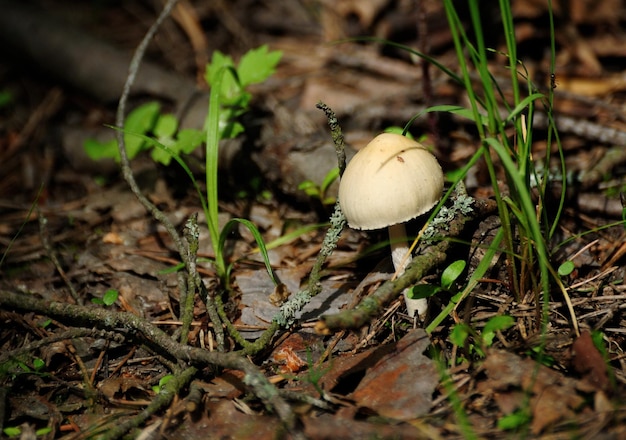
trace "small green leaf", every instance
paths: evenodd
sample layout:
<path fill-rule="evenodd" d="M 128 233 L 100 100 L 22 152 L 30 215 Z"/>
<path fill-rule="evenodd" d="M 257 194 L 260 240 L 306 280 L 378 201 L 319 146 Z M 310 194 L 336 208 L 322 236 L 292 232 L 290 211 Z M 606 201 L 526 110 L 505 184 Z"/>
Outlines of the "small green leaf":
<path fill-rule="evenodd" d="M 209 86 L 213 86 L 216 82 L 222 68 L 230 67 L 234 67 L 234 63 L 231 57 L 222 53 L 221 51 L 215 50 L 212 55 L 211 61 L 207 65 L 205 75 L 205 79 Z"/>
<path fill-rule="evenodd" d="M 35 358 L 33 361 L 33 367 L 35 371 L 38 371 L 45 367 L 45 362 L 44 360 L 39 358 Z"/>
<path fill-rule="evenodd" d="M 17 427 L 7 427 L 3 429 L 4 434 L 8 436 L 9 437 L 16 437 L 20 435 L 21 433 L 21 428 Z"/>
<path fill-rule="evenodd" d="M 513 326 L 515 322 L 514 318 L 508 315 L 502 315 L 500 316 L 496 316 L 489 319 L 485 325 L 483 329 L 483 333 L 488 332 L 502 331 L 507 329 Z"/>
<path fill-rule="evenodd" d="M 129 160 L 133 158 L 143 149 L 144 143 L 141 138 L 131 135 L 136 134 L 146 134 L 152 130 L 159 116 L 160 106 L 159 102 L 149 102 L 138 107 L 129 113 L 124 125 L 124 139 Z"/>
<path fill-rule="evenodd" d="M 461 347 L 465 345 L 466 340 L 471 333 L 471 330 L 469 326 L 461 323 L 462 324 L 456 324 L 453 328 L 451 332 L 449 337 L 451 342 L 456 345 Z"/>
<path fill-rule="evenodd" d="M 35 431 L 36 436 L 42 436 L 52 432 L 52 428 L 50 427 L 44 427 L 46 428 L 41 428 Z"/>
<path fill-rule="evenodd" d="M 170 164 L 173 154 L 179 154 L 178 145 L 174 139 L 170 137 L 159 137 L 156 144 L 152 145 L 151 158 L 156 162 L 161 163 L 166 166 Z"/>
<path fill-rule="evenodd" d="M 466 266 L 466 262 L 463 260 L 457 260 L 449 265 L 443 272 L 441 278 L 441 283 L 443 288 L 447 290 L 451 288 L 453 284 L 463 272 Z"/>
<path fill-rule="evenodd" d="M 202 131 L 193 129 L 183 129 L 178 132 L 177 139 L 179 150 L 180 151 L 186 154 L 190 153 L 200 146 L 204 140 L 204 134 Z"/>
<path fill-rule="evenodd" d="M 102 299 L 104 305 L 109 306 L 113 305 L 117 300 L 119 295 L 118 291 L 114 289 L 110 289 L 105 292 L 105 293 Z"/>
<path fill-rule="evenodd" d="M 159 380 L 159 384 L 152 387 L 152 389 L 156 394 L 160 393 L 163 387 L 170 381 L 175 377 L 172 375 L 166 375 Z"/>
<path fill-rule="evenodd" d="M 156 136 L 165 138 L 169 137 L 173 137 L 178 127 L 178 120 L 174 115 L 170 114 L 165 114 L 159 116 L 157 120 L 153 131 Z"/>
<path fill-rule="evenodd" d="M 495 336 L 497 331 L 505 330 L 509 328 L 514 325 L 515 321 L 513 317 L 506 315 L 496 316 L 488 320 L 483 329 L 481 336 L 482 341 L 484 345 L 488 347 L 492 345 Z"/>
<path fill-rule="evenodd" d="M 404 129 L 403 127 L 395 126 L 390 126 L 382 130 L 386 133 L 390 133 L 402 135 L 410 139 L 414 139 L 413 135 L 409 132 L 404 133 Z"/>
<path fill-rule="evenodd" d="M 410 299 L 419 299 L 431 297 L 441 290 L 440 287 L 428 284 L 419 284 L 412 287 L 407 294 Z"/>
<path fill-rule="evenodd" d="M 100 142 L 93 139 L 88 139 L 84 142 L 83 147 L 88 156 L 93 160 L 99 160 L 107 158 L 112 158 L 119 162 L 119 152 L 117 142 L 113 140 L 106 142 Z"/>
<path fill-rule="evenodd" d="M 575 269 L 575 265 L 572 261 L 568 260 L 563 263 L 559 266 L 557 271 L 559 275 L 563 277 L 566 276 L 570 275 L 574 270 Z"/>
<path fill-rule="evenodd" d="M 257 48 L 249 50 L 240 60 L 237 70 L 242 86 L 245 87 L 251 84 L 263 82 L 273 74 L 282 56 L 282 52 L 278 51 L 274 51 L 268 52 L 268 45 L 263 45 Z"/>
<path fill-rule="evenodd" d="M 339 168 L 335 167 L 328 172 L 324 178 L 324 179 L 321 185 L 321 190 L 322 194 L 325 194 L 331 184 L 339 178 Z"/>
<path fill-rule="evenodd" d="M 298 185 L 298 189 L 304 191 L 308 196 L 313 197 L 319 197 L 320 195 L 320 190 L 318 186 L 313 181 L 307 180 L 302 182 Z"/>
<path fill-rule="evenodd" d="M 499 429 L 504 430 L 511 430 L 519 428 L 526 425 L 530 422 L 530 416 L 526 410 L 521 409 L 513 413 L 506 415 L 499 419 L 497 424 Z"/>

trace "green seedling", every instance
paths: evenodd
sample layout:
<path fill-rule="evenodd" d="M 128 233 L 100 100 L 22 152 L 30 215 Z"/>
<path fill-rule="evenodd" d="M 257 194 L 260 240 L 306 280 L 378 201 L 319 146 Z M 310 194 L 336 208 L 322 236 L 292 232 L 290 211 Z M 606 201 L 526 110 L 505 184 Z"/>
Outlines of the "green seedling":
<path fill-rule="evenodd" d="M 44 360 L 40 358 L 33 358 L 32 367 L 26 364 L 26 362 L 21 359 L 15 358 L 11 358 L 0 364 L 0 377 L 10 377 L 13 381 L 18 375 L 31 374 L 42 377 L 49 376 L 49 373 L 45 372 L 44 369 L 46 365 Z"/>
<path fill-rule="evenodd" d="M 314 182 L 310 180 L 306 180 L 298 185 L 298 189 L 303 191 L 310 197 L 319 200 L 322 204 L 327 206 L 332 205 L 336 202 L 336 197 L 332 196 L 327 196 L 327 192 L 331 184 L 337 180 L 339 176 L 339 170 L 336 166 L 328 172 L 324 178 L 322 184 L 318 185 Z"/>
<path fill-rule="evenodd" d="M 3 429 L 3 432 L 7 437 L 12 438 L 16 437 L 21 436 L 22 432 L 22 428 L 15 426 L 17 427 L 7 427 Z M 38 437 L 43 436 L 53 431 L 49 426 L 44 428 L 40 428 L 35 431 L 35 435 Z"/>
<path fill-rule="evenodd" d="M 532 417 L 527 407 L 525 407 L 517 410 L 510 414 L 504 416 L 499 419 L 497 423 L 498 428 L 502 430 L 516 430 L 528 426 L 528 425 L 532 419 Z"/>
<path fill-rule="evenodd" d="M 153 385 L 152 389 L 156 394 L 160 393 L 163 388 L 168 382 L 174 378 L 174 376 L 172 375 L 166 375 L 160 379 L 158 385 Z"/>
<path fill-rule="evenodd" d="M 481 358 L 485 358 L 486 349 L 493 345 L 493 341 L 497 333 L 511 327 L 515 324 L 515 320 L 511 316 L 505 315 L 492 317 L 487 322 L 480 333 L 467 324 L 463 323 L 455 325 L 450 334 L 450 340 L 457 346 L 463 347 L 469 344 L 468 348 L 471 355 L 474 354 Z M 469 337 L 472 337 L 473 343 L 469 343 Z"/>
<path fill-rule="evenodd" d="M 466 266 L 466 262 L 463 260 L 457 260 L 449 265 L 443 272 L 441 276 L 441 285 L 439 286 L 428 284 L 419 284 L 410 289 L 408 295 L 410 299 L 418 299 L 431 297 L 442 291 L 450 292 L 454 284 L 463 272 Z"/>
<path fill-rule="evenodd" d="M 211 61 L 207 67 L 205 78 L 207 82 L 213 89 L 217 87 L 222 108 L 219 117 L 219 135 L 220 139 L 234 138 L 245 129 L 236 119 L 248 110 L 252 95 L 245 89 L 250 85 L 263 82 L 273 74 L 282 55 L 281 51 L 268 51 L 267 44 L 256 49 L 253 49 L 244 54 L 236 66 L 231 57 L 218 51 L 213 52 Z M 223 75 L 223 70 L 228 70 L 231 75 Z"/>
<path fill-rule="evenodd" d="M 108 289 L 105 293 L 102 298 L 92 298 L 92 303 L 100 305 L 109 306 L 113 305 L 117 300 L 119 296 L 119 292 L 117 290 L 113 289 Z"/>
<path fill-rule="evenodd" d="M 169 165 L 172 158 L 171 153 L 161 148 L 154 148 L 154 145 L 135 135 L 144 135 L 153 136 L 159 143 L 167 146 L 169 151 L 179 154 L 188 154 L 195 150 L 203 142 L 203 134 L 201 130 L 187 129 L 178 130 L 178 121 L 174 115 L 161 113 L 161 105 L 157 102 L 149 102 L 138 107 L 129 113 L 125 123 L 125 143 L 129 159 L 134 159 L 141 151 L 149 150 L 153 160 L 164 165 Z M 107 158 L 112 158 L 119 162 L 120 158 L 117 143 L 114 139 L 107 142 L 100 142 L 89 138 L 84 145 L 85 150 L 89 157 L 95 160 Z"/>
<path fill-rule="evenodd" d="M 524 352 L 524 353 L 542 365 L 551 368 L 556 364 L 556 359 L 552 356 L 546 354 L 541 346 L 534 346 Z"/>
<path fill-rule="evenodd" d="M 249 110 L 249 105 L 252 95 L 245 90 L 247 86 L 264 81 L 273 74 L 282 54 L 277 51 L 268 52 L 267 45 L 246 52 L 236 67 L 231 57 L 215 51 L 211 62 L 207 67 L 206 79 L 209 85 L 214 86 L 217 80 L 217 75 L 225 68 L 232 69 L 233 74 L 224 79 L 219 87 L 223 110 L 220 114 L 219 127 L 219 139 L 233 138 L 243 131 L 243 127 L 236 119 Z M 173 114 L 162 114 L 159 102 L 149 102 L 138 107 L 129 113 L 124 125 L 126 152 L 131 160 L 144 150 L 149 150 L 153 161 L 169 166 L 174 153 L 178 155 L 191 153 L 203 143 L 205 135 L 203 130 L 189 129 L 179 130 L 179 121 Z M 89 138 L 84 144 L 84 148 L 89 157 L 95 160 L 112 158 L 119 162 L 119 152 L 116 140 L 101 142 Z M 140 136 L 152 137 L 156 142 L 148 142 Z M 160 148 L 161 144 L 168 148 Z"/>
<path fill-rule="evenodd" d="M 569 275 L 573 272 L 575 268 L 575 264 L 571 261 L 568 260 L 563 263 L 558 267 L 557 271 L 559 275 L 559 276 L 564 277 Z"/>

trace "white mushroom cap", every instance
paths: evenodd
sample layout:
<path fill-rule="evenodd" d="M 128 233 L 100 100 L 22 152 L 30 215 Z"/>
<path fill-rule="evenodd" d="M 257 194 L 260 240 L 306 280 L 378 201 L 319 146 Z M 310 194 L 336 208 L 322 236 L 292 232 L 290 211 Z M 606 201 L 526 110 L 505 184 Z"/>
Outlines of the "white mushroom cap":
<path fill-rule="evenodd" d="M 374 138 L 368 145 L 358 152 L 349 163 L 341 179 L 339 191 L 339 199 L 340 205 L 350 227 L 367 230 L 383 228 L 410 220 L 429 211 L 441 198 L 444 184 L 444 178 L 441 167 L 435 157 L 421 144 L 402 135 L 389 133 L 383 133 Z"/>

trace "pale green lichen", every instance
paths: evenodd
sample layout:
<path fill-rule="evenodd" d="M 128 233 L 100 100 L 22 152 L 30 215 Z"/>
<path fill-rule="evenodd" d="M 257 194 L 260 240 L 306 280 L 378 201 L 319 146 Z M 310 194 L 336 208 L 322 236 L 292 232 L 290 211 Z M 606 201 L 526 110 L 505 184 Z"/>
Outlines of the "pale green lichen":
<path fill-rule="evenodd" d="M 424 231 L 422 235 L 422 241 L 430 241 L 440 234 L 441 230 L 448 231 L 448 225 L 459 215 L 465 216 L 473 211 L 472 205 L 474 201 L 473 198 L 463 193 L 461 193 L 454 197 L 454 204 L 450 207 L 442 206 L 439 212 Z"/>

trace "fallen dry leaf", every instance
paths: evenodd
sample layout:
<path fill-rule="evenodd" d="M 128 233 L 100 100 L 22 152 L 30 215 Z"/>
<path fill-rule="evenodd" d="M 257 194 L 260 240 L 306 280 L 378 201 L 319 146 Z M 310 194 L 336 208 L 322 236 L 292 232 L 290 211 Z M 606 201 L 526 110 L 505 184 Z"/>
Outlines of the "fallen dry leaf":
<path fill-rule="evenodd" d="M 607 373 L 607 367 L 604 359 L 594 344 L 589 332 L 583 332 L 574 342 L 572 348 L 572 364 L 575 370 L 585 378 L 590 384 L 594 386 L 596 390 L 608 390 L 610 383 Z"/>
<path fill-rule="evenodd" d="M 577 411 L 585 402 L 584 398 L 577 393 L 577 381 L 566 377 L 561 373 L 550 369 L 529 358 L 522 358 L 513 353 L 495 350 L 489 352 L 483 364 L 488 379 L 478 383 L 476 388 L 479 392 L 489 395 L 498 395 L 494 400 L 504 414 L 509 414 L 521 407 L 526 399 L 520 397 L 520 392 L 529 393 L 529 403 L 532 415 L 531 428 L 532 433 L 537 435 L 556 422 L 573 419 Z M 519 402 L 516 406 L 513 401 Z"/>
<path fill-rule="evenodd" d="M 393 350 L 381 358 L 372 368 L 368 369 L 365 376 L 351 396 L 358 406 L 367 408 L 376 411 L 379 415 L 400 420 L 410 420 L 428 413 L 432 404 L 432 395 L 439 381 L 439 377 L 434 362 L 422 354 L 431 341 L 422 329 L 417 329 L 410 332 L 397 342 Z"/>

